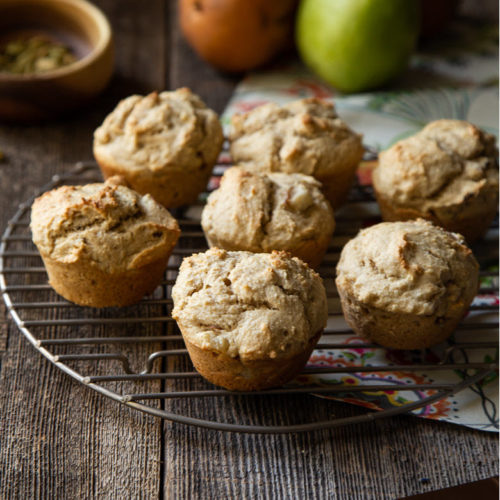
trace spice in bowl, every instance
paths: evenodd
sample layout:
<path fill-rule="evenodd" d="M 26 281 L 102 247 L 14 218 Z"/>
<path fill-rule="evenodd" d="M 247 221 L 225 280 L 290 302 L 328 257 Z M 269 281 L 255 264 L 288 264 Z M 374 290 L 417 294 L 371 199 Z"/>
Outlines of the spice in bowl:
<path fill-rule="evenodd" d="M 4 45 L 0 47 L 0 72 L 15 74 L 38 74 L 55 70 L 75 62 L 76 58 L 71 49 L 61 43 L 42 36 L 34 36 L 29 38 L 11 40 Z"/>

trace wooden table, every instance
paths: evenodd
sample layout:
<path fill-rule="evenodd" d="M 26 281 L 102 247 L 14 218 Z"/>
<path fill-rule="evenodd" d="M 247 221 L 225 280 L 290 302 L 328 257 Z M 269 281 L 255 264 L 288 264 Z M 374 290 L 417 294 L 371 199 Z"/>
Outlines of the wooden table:
<path fill-rule="evenodd" d="M 119 405 L 70 379 L 35 352 L 2 310 L 0 318 L 0 498 L 44 499 L 125 498 L 194 498 L 282 498 L 297 499 L 314 498 L 371 499 L 396 498 L 489 477 L 498 474 L 498 435 L 473 431 L 462 427 L 403 416 L 373 423 L 296 435 L 250 435 L 223 433 L 162 421 Z M 113 23 L 116 45 L 116 75 L 107 92 L 90 107 L 75 114 L 72 118 L 37 126 L 0 126 L 0 146 L 7 158 L 0 165 L 0 227 L 2 231 L 16 207 L 54 174 L 64 172 L 76 161 L 91 159 L 92 132 L 120 99 L 130 94 L 189 86 L 218 112 L 222 110 L 238 79 L 220 75 L 197 58 L 183 41 L 177 25 L 175 1 L 99 0 L 99 4 Z M 319 419 L 357 415 L 365 411 L 355 407 L 306 396 L 297 399 L 297 407 Z M 277 398 L 273 402 L 250 399 L 245 407 L 250 420 L 260 412 L 278 410 L 283 401 Z M 199 401 L 200 412 L 206 411 L 207 402 Z"/>

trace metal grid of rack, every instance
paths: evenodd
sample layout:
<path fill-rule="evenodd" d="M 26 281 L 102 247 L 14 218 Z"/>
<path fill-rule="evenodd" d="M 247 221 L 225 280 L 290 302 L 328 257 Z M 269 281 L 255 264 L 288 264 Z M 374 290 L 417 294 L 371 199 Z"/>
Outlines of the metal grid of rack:
<path fill-rule="evenodd" d="M 0 244 L 0 287 L 8 312 L 22 333 L 37 350 L 66 374 L 102 394 L 129 407 L 169 420 L 225 431 L 267 433 L 300 432 L 370 421 L 415 410 L 475 385 L 498 369 L 496 363 L 467 361 L 467 356 L 454 356 L 478 349 L 498 349 L 498 340 L 479 341 L 474 337 L 477 330 L 498 330 L 498 306 L 474 305 L 470 309 L 496 314 L 496 321 L 487 323 L 470 322 L 459 325 L 459 330 L 471 333 L 465 340 L 456 341 L 452 338 L 438 361 L 429 362 L 425 350 L 414 354 L 421 362 L 409 365 L 320 367 L 305 367 L 304 374 L 358 373 L 411 371 L 424 370 L 428 372 L 460 371 L 463 376 L 461 382 L 418 384 L 408 384 L 397 389 L 393 384 L 373 385 L 368 381 L 358 386 L 334 385 L 295 385 L 258 392 L 258 396 L 301 395 L 312 394 L 338 396 L 369 390 L 384 391 L 430 390 L 431 394 L 424 398 L 390 410 L 370 411 L 354 417 L 279 425 L 271 421 L 256 425 L 234 422 L 225 422 L 203 416 L 184 414 L 166 409 L 164 401 L 188 398 L 213 398 L 218 402 L 237 397 L 251 397 L 245 393 L 235 393 L 217 388 L 204 381 L 192 367 L 175 322 L 170 316 L 172 305 L 170 292 L 183 257 L 207 248 L 199 222 L 200 205 L 175 213 L 182 230 L 181 237 L 167 268 L 164 280 L 154 293 L 135 306 L 124 308 L 93 309 L 76 306 L 59 297 L 47 283 L 47 276 L 39 255 L 31 240 L 28 215 L 34 197 L 21 205 L 8 224 Z M 342 314 L 333 282 L 334 269 L 343 244 L 359 230 L 362 220 L 372 217 L 377 220 L 376 207 L 370 187 L 355 186 L 347 209 L 338 213 L 336 234 L 319 271 L 327 285 L 330 319 L 341 318 Z M 40 192 L 65 184 L 78 184 L 102 181 L 96 164 L 79 163 L 68 175 L 54 177 Z M 349 333 L 349 329 L 339 321 L 330 322 L 316 349 L 333 351 L 345 349 L 345 344 L 335 340 L 337 336 Z M 492 238 L 484 244 L 491 250 L 498 247 L 498 233 L 494 228 Z M 495 285 L 481 288 L 480 294 L 499 293 L 495 280 Z M 357 348 L 381 348 L 367 342 L 356 344 Z M 496 278 L 496 271 L 481 271 L 481 275 Z M 222 164 L 215 171 L 220 173 Z"/>

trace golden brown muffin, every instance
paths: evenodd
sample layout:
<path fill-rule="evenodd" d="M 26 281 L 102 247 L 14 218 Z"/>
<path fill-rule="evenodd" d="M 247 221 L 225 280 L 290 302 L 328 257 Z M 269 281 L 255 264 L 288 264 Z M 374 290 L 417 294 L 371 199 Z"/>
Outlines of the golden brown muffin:
<path fill-rule="evenodd" d="M 215 384 L 231 390 L 244 391 L 258 390 L 283 384 L 299 373 L 307 361 L 326 324 L 327 316 L 326 294 L 321 278 L 304 263 L 284 252 L 263 253 L 233 252 L 213 248 L 205 252 L 184 259 L 172 294 L 174 305 L 172 316 L 177 320 L 193 364 L 203 377 Z"/>
<path fill-rule="evenodd" d="M 274 250 L 284 250 L 303 260 L 313 267 L 318 267 L 328 247 L 335 225 L 332 208 L 322 193 L 320 183 L 312 177 L 301 174 L 268 173 L 242 167 L 232 167 L 225 172 L 222 178 L 220 188 L 210 195 L 202 214 L 202 226 L 209 245 L 229 250 L 241 250 L 255 252 L 270 252 Z"/>
<path fill-rule="evenodd" d="M 388 150 L 380 154 L 380 162 L 373 174 L 373 183 L 384 221 L 406 220 L 421 218 L 428 219 L 450 231 L 459 232 L 470 242 L 485 234 L 498 209 L 498 162 L 494 136 L 484 132 L 468 122 L 454 120 L 438 120 L 429 124 L 419 133 L 407 139 L 400 141 Z"/>
<path fill-rule="evenodd" d="M 161 281 L 171 252 L 176 243 L 180 233 L 176 220 L 149 195 L 142 196 L 127 187 L 115 184 L 115 178 L 105 183 L 90 184 L 82 186 L 64 186 L 48 192 L 35 200 L 31 214 L 31 228 L 34 242 L 40 252 L 49 276 L 49 282 L 58 294 L 77 304 L 96 307 L 123 306 L 137 302 L 146 294 L 152 292 Z"/>
<path fill-rule="evenodd" d="M 245 114 L 237 114 L 233 116 L 230 134 L 231 154 L 234 163 L 255 168 L 264 171 L 307 174 L 313 176 L 323 184 L 324 193 L 334 209 L 338 207 L 345 201 L 355 177 L 355 172 L 363 155 L 362 136 L 355 133 L 337 116 L 333 104 L 314 98 L 309 98 L 292 102 L 281 107 L 273 103 L 262 105 Z"/>
<path fill-rule="evenodd" d="M 94 155 L 102 171 L 105 178 L 115 175 L 122 175 L 133 190 L 143 194 L 150 194 L 167 209 L 195 202 L 198 196 L 205 188 L 222 146 L 223 138 L 221 126 L 215 112 L 207 108 L 199 97 L 186 88 L 182 88 L 175 91 L 158 93 L 154 92 L 146 96 L 133 95 L 121 101 L 113 112 L 109 114 L 94 135 Z"/>
<path fill-rule="evenodd" d="M 478 290 L 479 266 L 471 251 L 465 244 L 462 235 L 451 233 L 426 221 L 420 219 L 415 221 L 382 223 L 363 230 L 343 248 L 337 270 L 336 283 L 346 321 L 356 333 L 389 348 L 402 349 L 414 349 L 425 348 L 441 342 L 450 336 L 466 312 Z"/>

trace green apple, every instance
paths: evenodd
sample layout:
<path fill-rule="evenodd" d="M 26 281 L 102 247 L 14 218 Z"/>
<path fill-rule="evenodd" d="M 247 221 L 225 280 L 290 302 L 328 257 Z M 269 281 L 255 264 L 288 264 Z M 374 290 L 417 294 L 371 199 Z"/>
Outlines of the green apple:
<path fill-rule="evenodd" d="M 357 92 L 377 87 L 385 83 L 397 75 L 405 68 L 416 43 L 419 31 L 420 11 L 420 2 L 416 0 L 302 0 L 299 8 L 296 25 L 296 39 L 299 51 L 303 59 L 318 75 L 343 92 Z"/>

